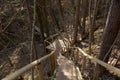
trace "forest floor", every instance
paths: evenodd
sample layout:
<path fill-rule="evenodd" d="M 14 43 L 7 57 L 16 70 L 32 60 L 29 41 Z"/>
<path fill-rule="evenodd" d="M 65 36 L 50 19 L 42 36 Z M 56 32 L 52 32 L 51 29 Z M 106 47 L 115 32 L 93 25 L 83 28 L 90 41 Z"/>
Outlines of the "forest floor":
<path fill-rule="evenodd" d="M 28 42 L 24 42 L 24 41 L 27 41 L 26 37 L 25 39 L 23 39 L 23 35 L 24 37 L 27 36 L 30 37 L 30 35 L 25 35 L 26 33 L 28 33 L 28 34 L 32 34 L 27 32 L 28 29 L 26 29 L 26 25 L 28 25 L 28 24 L 25 24 L 25 22 L 24 22 L 23 18 L 21 18 L 25 16 L 25 19 L 26 19 L 26 15 L 24 14 L 24 16 L 23 15 L 22 13 L 24 13 L 24 10 L 19 14 L 19 17 L 16 20 L 14 20 L 14 23 L 12 23 L 12 25 L 10 26 L 10 28 L 8 28 L 8 30 L 13 30 L 11 31 L 14 35 L 18 35 L 19 36 L 19 38 L 18 37 L 16 38 L 16 36 L 14 37 L 15 38 L 15 41 L 23 40 L 19 44 L 17 44 L 17 46 L 11 47 L 10 48 L 6 48 L 1 51 L 0 51 L 0 79 L 1 79 L 7 75 L 21 68 L 24 66 L 30 63 L 30 45 L 31 43 L 29 42 L 29 39 Z M 75 20 L 74 20 L 74 14 L 71 15 L 70 16 L 71 12 L 74 12 L 71 10 L 73 8 L 69 7 L 70 3 L 68 4 L 68 1 L 66 0 L 66 3 L 63 4 L 67 7 L 65 7 L 66 10 L 64 11 L 65 14 L 64 15 L 65 15 L 65 20 L 67 21 L 65 22 L 68 28 L 69 27 L 70 30 L 69 31 L 70 33 L 75 31 L 73 31 L 73 28 L 70 27 L 73 26 Z M 103 27 L 102 28 L 100 28 L 99 29 L 95 31 L 95 45 L 92 45 L 92 49 L 93 51 L 92 51 L 92 54 L 93 56 L 97 56 L 99 54 L 99 51 L 100 51 L 101 40 L 102 41 Z M 11 17 L 9 18 L 8 16 L 13 16 L 14 13 L 16 13 L 16 11 L 13 11 L 13 7 L 16 7 L 16 6 L 14 6 L 11 8 L 9 4 L 7 6 L 5 2 L 4 6 L 3 6 L 3 10 L 0 10 L 3 11 L 2 13 L 4 13 L 4 16 L 2 16 L 3 18 L 0 19 L 3 19 L 3 22 L 0 23 L 6 23 L 8 18 L 10 19 Z M 67 69 L 70 70 L 70 71 L 67 72 L 70 72 L 69 74 L 69 76 L 71 76 L 71 74 L 70 73 L 71 73 L 71 70 L 70 69 L 74 67 L 72 67 L 73 66 L 73 63 L 71 62 L 68 59 L 65 58 L 65 59 L 62 59 L 58 61 L 58 63 L 62 63 L 62 64 L 60 65 L 62 69 L 62 68 L 65 69 L 65 72 Z M 119 55 L 120 56 L 120 51 L 117 51 L 117 53 L 115 52 L 116 49 L 114 49 L 109 61 L 109 64 L 113 65 L 113 66 L 116 66 L 116 67 L 120 68 L 120 61 L 117 63 L 117 65 L 115 65 L 116 64 L 116 61 Z M 88 44 L 89 43 L 89 39 L 88 38 L 81 42 L 80 44 L 79 42 L 76 44 L 79 46 L 86 52 L 88 53 L 89 52 L 89 49 L 88 46 L 90 45 Z M 89 67 L 86 67 L 85 74 L 83 76 L 85 80 L 87 80 L 91 75 L 93 75 L 93 69 L 96 68 L 93 66 L 93 67 L 91 67 L 91 69 L 89 69 Z M 100 80 L 120 80 L 120 79 L 115 79 L 114 76 L 111 74 L 110 73 L 106 72 Z M 37 44 L 37 49 L 36 48 L 39 58 L 45 55 L 44 53 L 42 45 L 39 44 Z M 48 62 L 47 62 L 48 60 L 46 60 L 45 62 L 43 62 L 43 71 L 45 76 L 48 76 L 46 75 L 48 73 L 46 71 L 47 68 L 49 68 L 49 66 L 47 66 L 47 64 Z M 25 74 L 22 75 L 25 78 L 25 80 L 27 80 L 30 79 L 31 73 L 30 71 L 27 72 Z M 18 5 L 18 7 L 20 6 L 17 1 L 16 5 Z M 67 68 L 65 67 L 71 66 L 70 69 Z M 71 79 L 71 77 L 70 77 L 70 80 L 77 80 L 77 79 Z M 65 60 L 66 63 L 64 64 L 62 62 L 64 62 L 64 60 Z M 92 72 L 92 74 L 88 74 L 89 72 Z M 113 54 L 116 54 L 116 56 L 113 56 Z M 69 77 L 67 79 L 65 78 L 65 80 L 69 80 L 69 79 L 68 79 Z M 67 64 L 66 66 L 62 67 L 64 65 Z M 4 28 L 5 25 L 2 24 Z M 101 19 L 99 21 L 103 21 Z M 72 65 L 68 65 L 68 63 Z M 60 80 L 64 80 L 64 79 L 60 79 Z M 26 23 L 27 23 L 27 20 L 26 20 Z M 23 33 L 23 32 L 26 32 L 26 33 Z M 65 76 L 62 76 L 62 77 L 65 77 Z M 59 80 L 59 79 L 56 79 L 56 80 Z M 13 3 L 14 5 L 15 3 Z M 19 32 L 18 34 L 17 32 Z M 120 37 L 118 39 L 120 39 Z M 58 75 L 56 74 L 56 76 Z M 8 1 L 8 0 L 5 1 Z M 8 21 L 9 22 L 10 20 Z"/>
<path fill-rule="evenodd" d="M 13 48 L 8 49 L 8 48 L 1 51 L 0 54 L 0 79 L 1 79 L 7 75 L 15 71 L 16 70 L 17 70 L 30 63 L 30 42 L 24 42 Z M 59 67 L 58 72 L 56 75 L 56 79 L 54 80 L 60 80 L 60 77 L 64 77 L 63 78 L 62 80 L 78 80 L 74 78 L 77 78 L 74 73 L 75 73 L 75 67 L 73 63 L 74 62 L 72 62 L 68 59 L 67 58 L 61 59 L 57 58 L 59 59 L 58 63 Z M 97 38 L 101 38 L 103 30 L 104 29 L 100 29 L 95 32 L 95 39 L 97 43 L 98 41 L 98 44 L 92 46 L 93 51 L 92 55 L 95 56 L 99 54 L 100 46 L 99 41 L 96 40 L 101 40 Z M 89 80 L 89 79 L 93 74 L 94 66 L 93 66 L 90 68 L 86 66 L 85 74 L 83 76 L 85 80 Z M 88 47 L 88 41 L 89 43 L 88 39 L 85 40 L 80 43 L 82 44 L 77 43 L 77 45 L 79 45 L 85 52 L 89 52 Z M 106 72 L 100 80 L 118 80 L 116 79 L 115 79 L 113 75 L 107 72 Z M 45 55 L 43 49 L 42 45 L 38 44 L 40 45 L 37 44 L 37 50 L 36 48 L 39 58 Z M 48 77 L 47 72 L 46 72 L 49 67 L 47 64 L 48 64 L 47 59 L 44 63 L 43 61 L 43 71 L 45 76 Z M 30 80 L 31 78 L 31 72 L 29 71 L 27 72 L 23 75 L 21 76 L 23 76 L 25 80 Z M 113 65 L 114 66 L 116 62 L 114 58 L 115 57 L 111 57 L 110 61 L 109 61 L 111 65 Z M 73 71 L 74 76 L 70 73 Z M 62 73 L 61 70 L 62 70 L 64 69 L 64 70 Z M 116 67 L 119 67 L 119 64 L 117 64 L 118 66 Z M 69 65 L 69 69 L 67 68 Z M 98 33 L 99 35 L 99 36 L 97 35 Z M 81 66 L 80 64 L 79 68 Z M 91 72 L 91 74 L 88 73 Z M 80 62 L 81 64 L 81 59 Z M 62 63 L 65 62 L 67 63 Z M 119 55 L 118 53 L 117 55 Z M 110 62 L 111 61 L 113 62 Z M 63 74 L 65 75 L 62 75 Z M 65 78 L 66 77 L 68 78 Z"/>
<path fill-rule="evenodd" d="M 4 50 L 3 49 L 0 53 L 0 79 L 1 79 L 6 76 L 21 68 L 30 63 L 30 53 L 31 55 L 30 50 L 30 42 L 24 42 L 26 43 L 22 43 L 17 46 L 13 48 L 8 49 L 8 48 Z M 38 54 L 38 58 L 42 57 L 46 54 L 44 54 L 44 50 L 42 44 L 37 44 L 36 46 L 37 50 L 36 48 Z M 45 61 L 44 61 L 40 64 L 42 64 L 42 69 L 44 73 L 43 75 L 47 77 L 47 74 L 46 76 L 47 72 L 45 71 L 49 71 L 47 69 L 49 68 L 48 64 L 48 60 L 47 60 Z M 23 74 L 22 76 L 24 79 L 25 80 L 31 80 L 31 70 L 29 70 L 29 71 Z M 35 73 L 36 75 L 36 70 Z"/>

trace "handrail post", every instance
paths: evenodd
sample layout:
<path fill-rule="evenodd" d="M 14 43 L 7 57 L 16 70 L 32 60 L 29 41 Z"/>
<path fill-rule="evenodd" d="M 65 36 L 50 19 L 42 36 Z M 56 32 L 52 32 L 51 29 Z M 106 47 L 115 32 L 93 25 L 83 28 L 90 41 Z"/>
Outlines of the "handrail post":
<path fill-rule="evenodd" d="M 86 57 L 84 56 L 83 58 L 81 71 L 81 72 L 83 76 L 84 72 L 86 65 Z"/>
<path fill-rule="evenodd" d="M 37 71 L 38 73 L 39 80 L 45 80 L 43 79 L 42 67 L 41 67 L 41 63 L 36 66 L 38 70 Z M 39 71 L 38 71 L 39 70 Z"/>
<path fill-rule="evenodd" d="M 76 53 L 77 59 L 76 60 L 78 64 L 79 58 L 79 53 L 78 49 L 76 49 L 77 51 L 77 55 Z"/>
<path fill-rule="evenodd" d="M 1 80 L 13 80 L 18 79 L 16 78 L 22 75 L 22 74 L 34 67 L 41 63 L 43 61 L 47 59 L 52 55 L 53 55 L 55 51 L 52 51 L 51 53 L 43 57 L 39 58 L 39 59 L 34 61 L 27 65 L 18 70 L 13 73 L 12 73 Z M 42 77 L 41 80 L 43 79 Z M 39 69 L 41 70 L 41 68 Z M 39 71 L 41 72 L 43 71 Z"/>
<path fill-rule="evenodd" d="M 86 56 L 83 55 L 82 65 L 81 69 L 81 73 L 83 76 L 84 72 L 86 65 Z M 79 49 L 77 47 L 78 53 L 79 55 Z"/>
<path fill-rule="evenodd" d="M 51 55 L 49 63 L 50 63 L 50 77 L 53 73 L 54 69 L 54 62 L 53 55 Z"/>
<path fill-rule="evenodd" d="M 57 61 L 57 55 L 55 51 L 54 53 L 50 58 L 50 62 L 49 60 L 50 64 L 50 75 L 53 75 L 54 73 L 55 67 L 56 69 Z"/>

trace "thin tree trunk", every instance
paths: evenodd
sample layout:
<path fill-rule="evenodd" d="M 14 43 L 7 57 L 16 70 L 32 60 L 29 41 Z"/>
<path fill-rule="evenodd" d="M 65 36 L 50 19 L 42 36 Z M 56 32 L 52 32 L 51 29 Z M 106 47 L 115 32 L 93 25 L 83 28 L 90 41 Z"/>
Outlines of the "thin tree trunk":
<path fill-rule="evenodd" d="M 120 1 L 118 0 L 112 0 L 111 6 L 109 12 L 108 17 L 106 22 L 106 26 L 104 31 L 103 38 L 101 46 L 100 53 L 98 57 L 100 60 L 103 60 L 106 54 L 110 55 L 110 53 L 108 54 L 108 52 L 111 47 L 113 44 L 118 33 L 120 29 Z M 95 77 L 94 80 L 98 80 L 99 77 L 102 76 L 102 75 L 105 70 L 105 68 L 97 64 L 96 69 Z M 108 62 L 109 57 L 107 57 L 105 60 L 105 62 Z"/>
<path fill-rule="evenodd" d="M 74 12 L 76 8 L 75 5 L 75 0 L 70 0 L 71 4 L 73 8 L 73 10 Z M 75 11 L 74 14 L 75 16 Z"/>
<path fill-rule="evenodd" d="M 44 21 L 44 25 L 46 30 L 45 34 L 46 32 L 47 36 L 48 38 L 49 36 L 49 32 L 48 25 L 47 12 L 46 10 L 47 2 L 46 0 L 43 0 L 43 13 L 44 19 L 43 17 Z"/>
<path fill-rule="evenodd" d="M 33 19 L 32 32 L 31 45 L 31 62 L 34 61 L 35 49 L 34 40 L 34 36 L 35 30 L 34 32 L 35 28 L 36 18 L 36 0 L 34 0 L 34 13 L 33 18 L 35 19 Z M 32 80 L 34 80 L 34 68 L 31 69 L 32 76 Z"/>
<path fill-rule="evenodd" d="M 94 28 L 96 28 L 95 22 L 96 18 L 97 15 L 96 15 L 98 8 L 99 4 L 99 0 L 95 0 L 94 2 L 94 6 L 93 17 L 91 27 L 91 42 L 94 43 Z"/>
<path fill-rule="evenodd" d="M 59 27 L 58 26 L 57 20 L 56 20 L 53 12 L 54 12 L 52 4 L 52 0 L 50 0 L 50 6 L 49 13 L 52 20 L 52 25 L 54 29 L 56 32 L 55 28 Z"/>
<path fill-rule="evenodd" d="M 93 0 L 89 0 L 89 24 L 90 22 L 89 27 L 89 53 L 91 56 L 92 48 L 91 49 L 92 42 L 92 27 L 91 23 L 92 23 L 91 13 L 92 1 Z"/>
<path fill-rule="evenodd" d="M 28 0 L 25 0 L 25 2 L 27 10 L 27 14 L 28 18 L 27 16 L 28 20 L 27 18 L 28 22 L 29 29 L 31 32 L 32 28 L 31 30 L 32 26 L 30 25 L 32 21 L 31 22 L 30 10 L 30 5 Z"/>
<path fill-rule="evenodd" d="M 32 31 L 32 35 L 31 48 L 31 61 L 33 61 L 37 59 L 38 59 L 38 57 L 35 44 L 35 36 L 34 38 L 35 34 L 35 27 L 37 19 L 36 20 L 37 15 L 36 17 L 36 9 L 37 11 L 36 7 L 37 8 L 36 4 L 37 6 L 37 2 L 38 1 L 34 0 L 34 15 L 33 20 Z M 43 77 L 41 71 L 42 73 L 41 68 L 40 64 L 39 64 L 36 66 L 37 68 L 38 75 L 40 80 L 43 80 Z M 32 67 L 32 80 L 34 80 L 34 69 Z"/>
<path fill-rule="evenodd" d="M 74 39 L 73 44 L 77 41 L 77 37 L 79 24 L 79 16 L 80 12 L 79 14 L 80 10 L 80 0 L 77 0 L 76 10 L 75 21 L 75 26 Z"/>
<path fill-rule="evenodd" d="M 64 28 L 61 30 L 65 31 L 65 25 L 63 13 L 61 2 L 61 0 L 57 0 L 57 7 L 60 18 L 61 28 Z"/>
<path fill-rule="evenodd" d="M 38 18 L 37 16 L 38 20 L 38 21 L 40 25 L 38 26 L 40 26 L 40 30 L 41 36 L 43 40 L 45 39 L 44 34 L 43 24 L 42 15 L 42 11 L 40 7 L 40 1 L 36 1 L 39 3 L 37 3 L 37 7 L 36 10 L 37 14 Z"/>
<path fill-rule="evenodd" d="M 39 24 L 40 28 L 40 32 L 41 36 L 44 49 L 44 53 L 46 54 L 46 45 L 44 41 L 45 39 L 44 32 L 44 28 L 43 30 L 44 27 L 43 22 L 44 24 L 43 19 L 44 21 L 43 16 L 43 11 L 42 10 L 44 9 L 41 9 L 42 5 L 41 6 L 42 2 L 39 0 L 37 0 L 37 5 L 36 9 L 38 21 L 40 25 Z"/>
<path fill-rule="evenodd" d="M 105 8 L 104 15 L 104 20 L 106 23 L 106 17 L 107 19 L 106 15 L 108 14 L 108 7 L 110 0 L 106 0 Z M 105 26 L 105 23 L 104 24 Z"/>
<path fill-rule="evenodd" d="M 86 20 L 87 12 L 88 0 L 83 0 L 83 9 L 82 7 L 83 11 L 82 9 L 83 13 L 83 18 L 82 27 L 82 31 L 81 29 L 82 33 L 81 31 L 82 38 L 85 34 L 85 30 Z"/>

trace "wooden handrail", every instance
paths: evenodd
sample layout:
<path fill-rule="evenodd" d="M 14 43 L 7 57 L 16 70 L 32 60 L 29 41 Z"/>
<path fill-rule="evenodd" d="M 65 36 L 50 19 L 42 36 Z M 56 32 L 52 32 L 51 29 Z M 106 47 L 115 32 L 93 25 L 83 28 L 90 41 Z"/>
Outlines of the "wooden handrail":
<path fill-rule="evenodd" d="M 118 75 L 116 76 L 120 77 L 120 69 L 117 68 L 102 61 L 92 56 L 91 56 L 82 50 L 81 48 L 77 47 L 67 47 L 73 49 L 77 49 L 79 52 L 80 53 L 87 58 L 88 58 L 94 62 L 97 63 L 107 69 L 110 73 L 114 73 L 114 75 Z"/>
<path fill-rule="evenodd" d="M 57 52 L 55 50 L 53 51 L 49 54 L 37 60 L 36 60 L 22 68 L 18 70 L 13 73 L 12 73 L 1 80 L 13 80 L 20 76 L 21 75 L 25 72 L 34 67 L 41 62 L 46 59 L 50 57 L 55 53 Z M 78 49 L 79 53 L 80 53 L 86 57 L 87 58 L 88 58 L 94 62 L 95 62 L 106 68 L 109 72 L 113 73 L 119 77 L 120 77 L 120 69 L 119 69 L 104 62 L 94 57 L 89 55 L 80 48 L 78 47 L 71 47 L 74 48 Z"/>
<path fill-rule="evenodd" d="M 54 34 L 45 39 L 44 41 L 46 41 L 55 37 L 59 35 L 57 32 L 56 34 Z"/>
<path fill-rule="evenodd" d="M 1 80 L 13 80 L 20 76 L 25 72 L 29 70 L 37 65 L 41 62 L 53 55 L 55 52 L 55 50 L 53 51 L 49 54 L 37 60 L 36 60 L 22 68 L 18 70 L 13 73 L 12 73 Z"/>
<path fill-rule="evenodd" d="M 111 73 L 114 73 L 114 75 L 118 75 L 116 76 L 120 77 L 120 69 L 117 68 L 106 63 L 94 57 L 89 55 L 82 50 L 81 48 L 76 48 L 87 58 L 88 58 L 94 62 L 95 62 L 99 64 L 105 68 Z"/>

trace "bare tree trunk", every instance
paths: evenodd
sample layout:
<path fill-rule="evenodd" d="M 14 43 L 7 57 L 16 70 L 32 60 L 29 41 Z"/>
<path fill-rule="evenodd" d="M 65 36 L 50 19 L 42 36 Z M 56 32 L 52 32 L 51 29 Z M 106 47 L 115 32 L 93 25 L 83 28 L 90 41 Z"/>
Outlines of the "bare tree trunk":
<path fill-rule="evenodd" d="M 82 38 L 85 34 L 85 32 L 86 20 L 87 12 L 88 0 L 83 0 L 83 9 L 82 7 L 83 14 L 83 18 L 82 27 L 81 31 L 83 32 L 81 32 Z"/>
<path fill-rule="evenodd" d="M 108 7 L 110 0 L 106 0 L 105 8 L 104 13 L 104 20 L 106 23 L 106 17 L 107 19 L 106 15 L 108 14 Z M 105 23 L 104 24 L 105 26 Z"/>
<path fill-rule="evenodd" d="M 118 0 L 112 0 L 111 6 L 109 12 L 108 17 L 106 22 L 106 26 L 104 31 L 103 38 L 101 46 L 100 53 L 98 57 L 100 60 L 103 60 L 106 54 L 108 55 L 106 56 L 109 56 L 111 54 L 107 52 L 109 51 L 109 50 L 113 44 L 118 33 L 120 29 L 120 1 Z M 106 69 L 101 66 L 97 64 L 96 69 L 95 77 L 94 80 L 98 80 L 98 78 L 102 75 L 105 70 Z M 105 60 L 105 62 L 108 62 L 109 57 L 107 57 Z"/>
<path fill-rule="evenodd" d="M 92 1 L 93 0 L 89 0 L 89 24 L 90 22 L 89 27 L 89 53 L 91 56 L 92 48 L 91 49 L 92 42 L 92 27 L 91 23 L 92 23 L 91 13 Z"/>
<path fill-rule="evenodd" d="M 61 0 L 57 0 L 57 7 L 60 18 L 60 22 L 62 25 L 60 26 L 64 29 L 61 30 L 65 31 L 65 25 L 63 13 L 61 2 Z"/>
<path fill-rule="evenodd" d="M 75 5 L 75 0 L 70 0 L 71 3 L 73 8 L 73 10 L 74 12 L 76 8 Z"/>
<path fill-rule="evenodd" d="M 44 24 L 46 32 L 44 32 L 48 35 L 46 36 L 49 37 L 49 32 L 48 25 L 47 12 L 46 10 L 47 2 L 46 0 L 43 0 L 43 15 L 44 19 L 43 17 L 44 21 Z"/>
<path fill-rule="evenodd" d="M 91 27 L 91 42 L 94 43 L 94 31 L 96 27 L 95 23 L 96 17 L 98 15 L 96 15 L 98 8 L 99 4 L 99 0 L 95 0 L 94 3 L 94 4 L 93 17 Z"/>
<path fill-rule="evenodd" d="M 52 20 L 52 25 L 55 31 L 56 31 L 55 28 L 59 27 L 56 19 L 55 18 L 54 13 L 52 12 L 54 12 L 52 4 L 52 0 L 50 0 L 50 6 L 49 13 Z"/>
<path fill-rule="evenodd" d="M 75 21 L 75 26 L 74 39 L 73 44 L 77 41 L 77 37 L 79 24 L 79 16 L 80 12 L 79 14 L 80 10 L 80 0 L 77 0 L 76 10 Z"/>
<path fill-rule="evenodd" d="M 40 24 L 40 31 L 43 39 L 45 39 L 44 33 L 46 33 L 47 37 L 49 36 L 48 22 L 47 15 L 46 6 L 46 2 L 47 1 L 43 0 L 38 1 L 40 0 L 36 1 L 38 2 L 37 5 L 37 10 L 38 20 Z"/>
<path fill-rule="evenodd" d="M 32 34 L 31 38 L 32 36 L 31 41 L 31 58 L 30 58 L 32 63 L 33 60 L 34 62 L 35 57 L 34 56 L 36 52 L 35 50 L 35 46 L 34 41 L 35 43 L 34 38 L 35 29 L 36 17 L 36 0 L 34 0 L 34 10 L 33 21 L 32 30 Z M 34 80 L 34 68 L 31 69 L 32 76 L 32 80 Z"/>
<path fill-rule="evenodd" d="M 40 7 L 40 1 L 37 1 L 37 5 L 36 9 L 38 21 L 40 25 L 38 26 L 40 26 L 40 30 L 41 36 L 43 40 L 45 39 L 44 34 L 43 24 L 42 15 L 42 9 Z"/>
<path fill-rule="evenodd" d="M 43 4 L 41 3 L 44 3 L 42 1 L 38 0 L 37 1 L 36 13 L 37 15 L 38 21 L 40 25 L 39 24 L 40 28 L 40 32 L 41 36 L 44 49 L 44 53 L 46 54 L 46 45 L 44 41 L 45 39 L 44 32 L 45 34 L 44 29 L 44 24 L 43 19 L 44 21 L 43 16 L 43 8 L 40 8 L 44 6 L 42 6 Z M 42 4 L 42 5 L 41 5 L 41 4 Z"/>
<path fill-rule="evenodd" d="M 25 4 L 27 9 L 27 12 L 28 24 L 30 32 L 32 29 L 30 28 L 32 28 L 30 24 L 31 24 L 32 20 L 31 22 L 30 10 L 30 5 L 28 0 L 25 0 Z"/>

